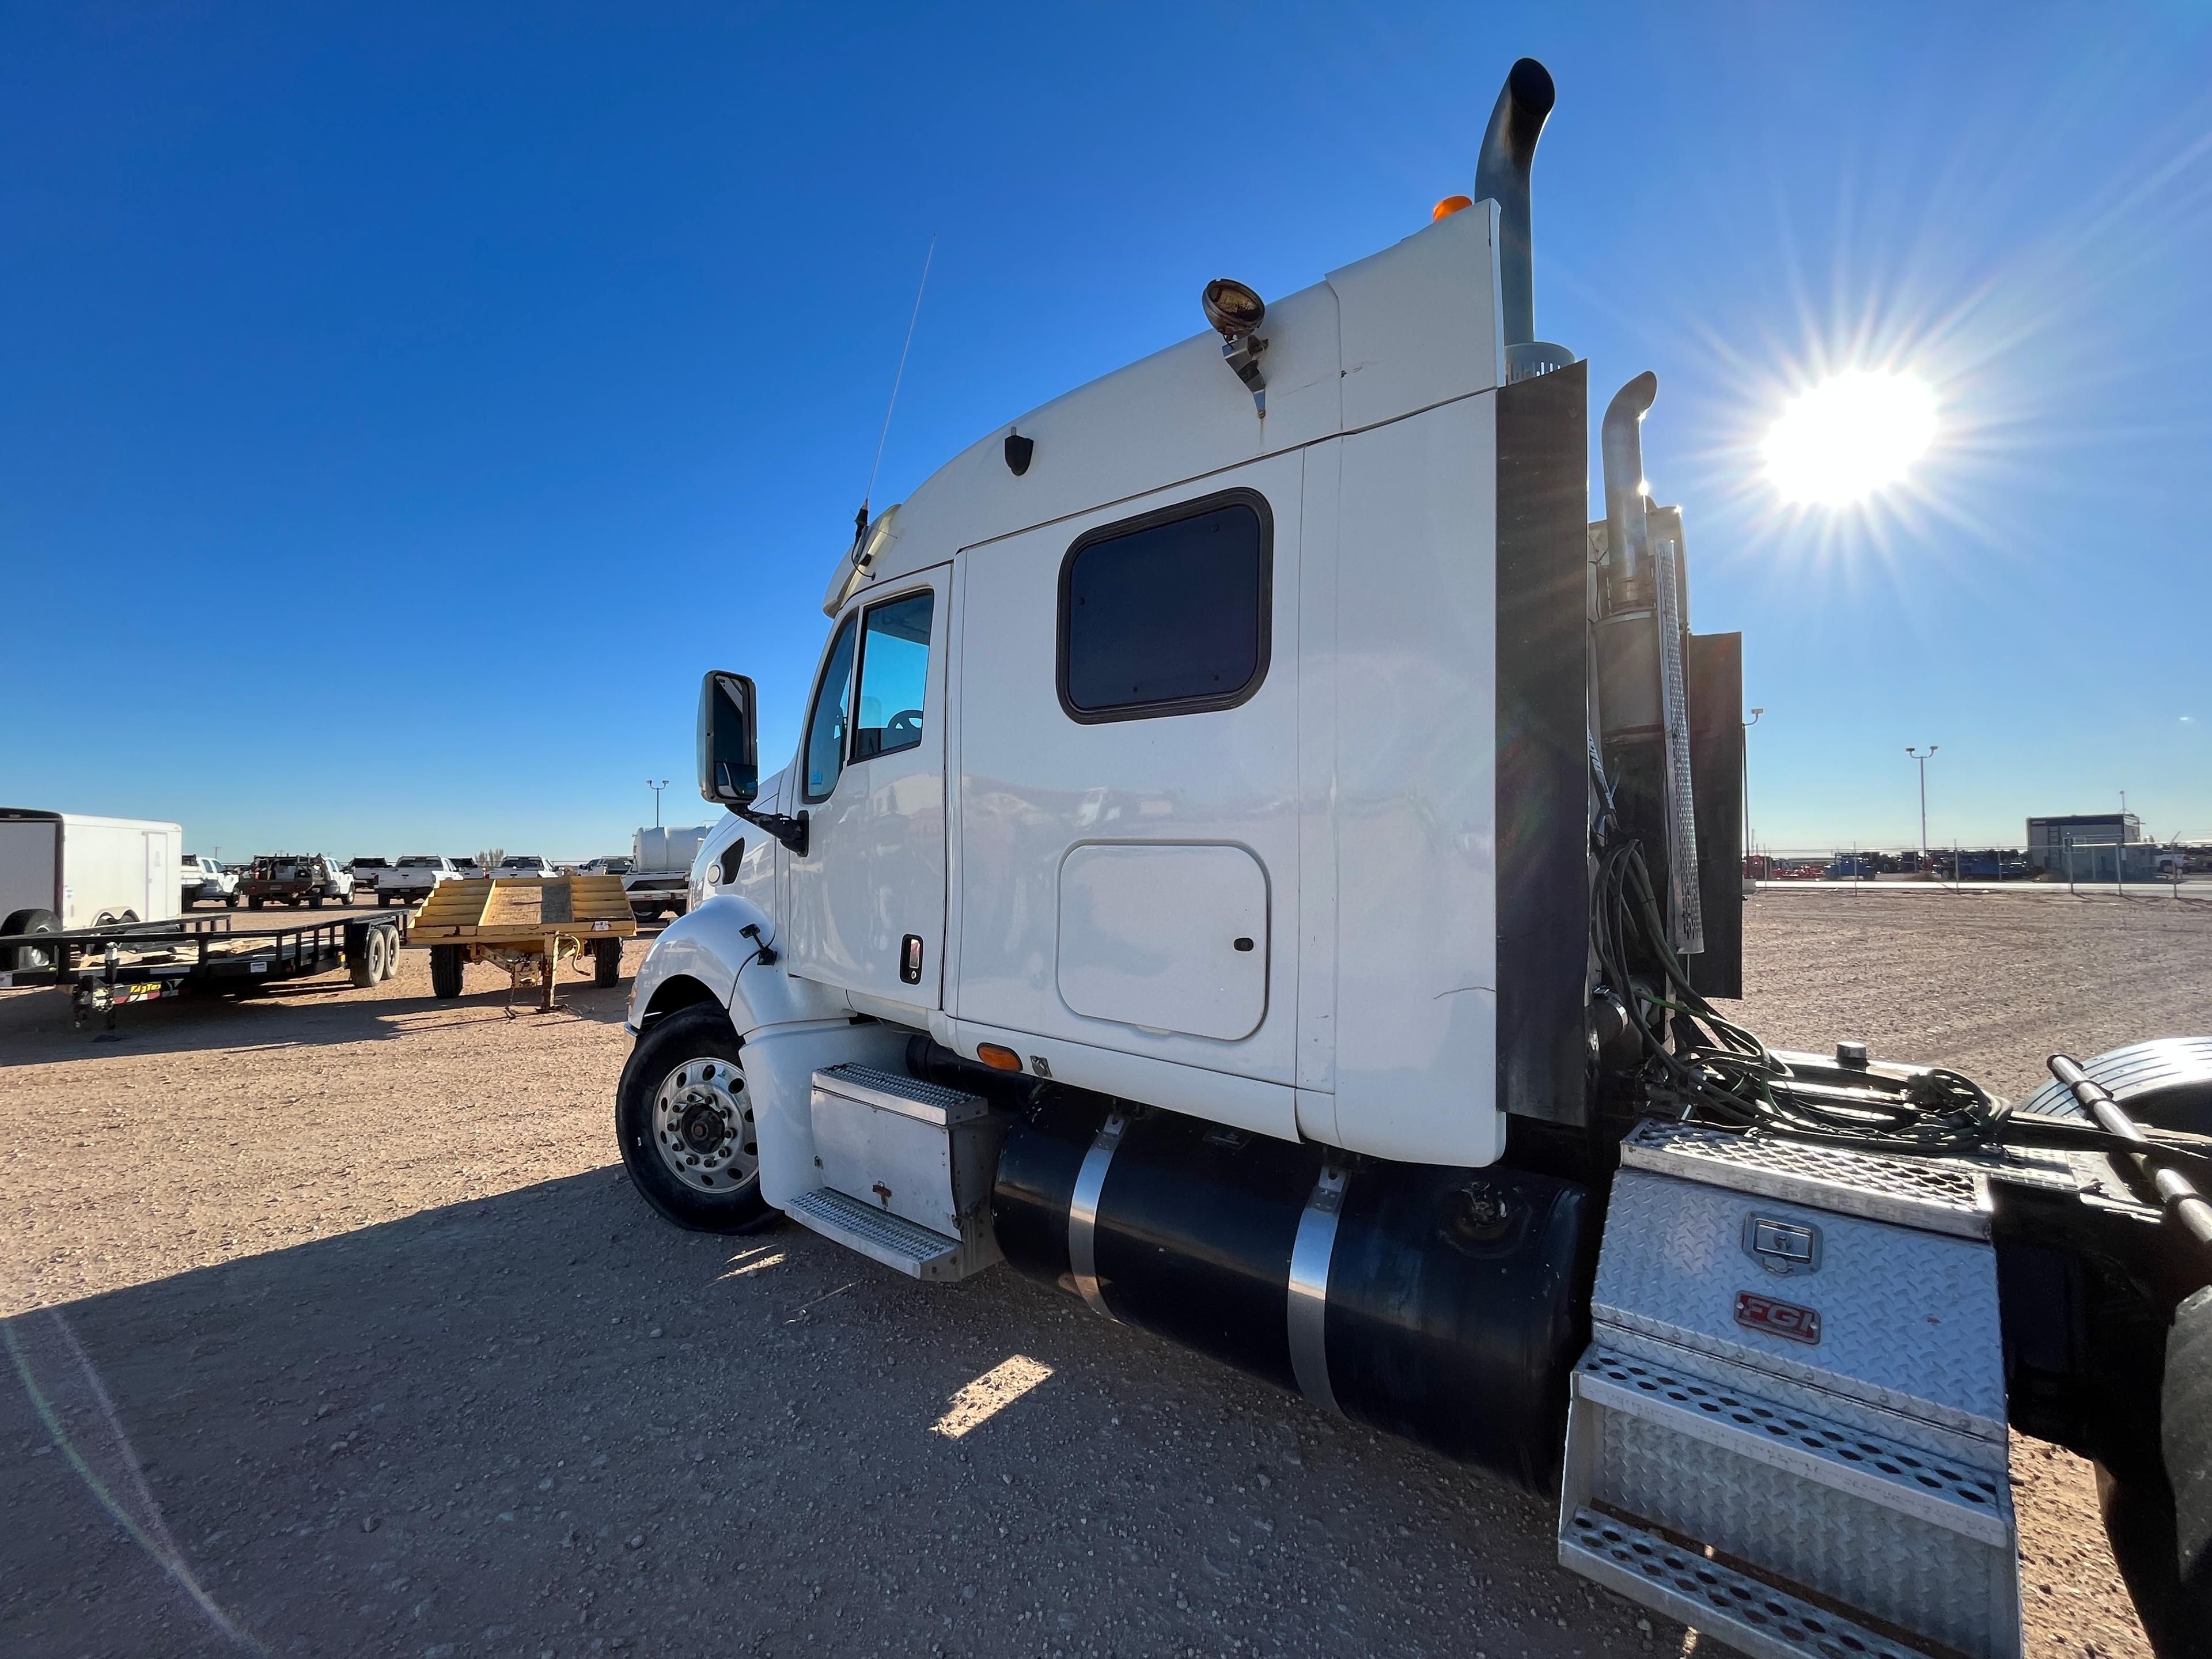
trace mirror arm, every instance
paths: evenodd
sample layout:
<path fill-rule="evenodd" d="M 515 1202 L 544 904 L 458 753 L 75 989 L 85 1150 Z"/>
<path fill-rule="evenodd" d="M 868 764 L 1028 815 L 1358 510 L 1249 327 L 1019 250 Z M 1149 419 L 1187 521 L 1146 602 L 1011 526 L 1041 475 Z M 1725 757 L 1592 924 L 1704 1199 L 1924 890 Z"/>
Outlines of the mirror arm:
<path fill-rule="evenodd" d="M 742 818 L 763 829 L 796 856 L 804 857 L 807 854 L 809 816 L 803 809 L 795 817 L 770 813 L 757 813 L 745 806 L 732 806 L 731 810 Z"/>

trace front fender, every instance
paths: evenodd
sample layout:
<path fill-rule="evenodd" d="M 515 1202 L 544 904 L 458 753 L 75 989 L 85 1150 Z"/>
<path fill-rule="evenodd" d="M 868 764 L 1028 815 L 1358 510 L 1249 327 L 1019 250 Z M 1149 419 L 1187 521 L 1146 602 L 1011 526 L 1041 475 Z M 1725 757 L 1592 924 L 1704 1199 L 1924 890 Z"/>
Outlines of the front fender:
<path fill-rule="evenodd" d="M 675 921 L 655 940 L 636 972 L 626 1027 L 636 1035 L 662 989 L 678 977 L 695 981 L 727 1011 L 738 1036 L 748 1039 L 765 1026 L 849 1017 L 850 1006 L 843 995 L 786 973 L 781 963 L 760 963 L 755 939 L 742 931 L 750 925 L 773 946 L 776 931 L 769 917 L 754 902 L 733 895 L 718 895 Z"/>
<path fill-rule="evenodd" d="M 659 936 L 636 974 L 627 1027 L 635 1035 L 665 988 L 679 1005 L 698 998 L 695 984 L 727 1009 L 737 1034 L 746 1043 L 745 1080 L 753 1103 L 759 1150 L 761 1192 L 768 1203 L 781 1208 L 819 1183 L 811 1120 L 811 1080 L 815 1069 L 852 1060 L 896 1070 L 907 1038 L 898 1029 L 871 1021 L 856 1023 L 845 995 L 790 975 L 782 963 L 759 963 L 756 941 L 741 930 L 751 925 L 773 945 L 773 924 L 758 905 L 733 895 L 718 895 L 680 918 Z"/>

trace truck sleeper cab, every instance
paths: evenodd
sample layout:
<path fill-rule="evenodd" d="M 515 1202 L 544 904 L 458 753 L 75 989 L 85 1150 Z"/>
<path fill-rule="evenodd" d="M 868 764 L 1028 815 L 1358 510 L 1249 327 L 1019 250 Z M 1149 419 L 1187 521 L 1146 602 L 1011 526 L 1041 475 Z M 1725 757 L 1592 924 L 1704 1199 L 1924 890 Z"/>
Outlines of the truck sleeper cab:
<path fill-rule="evenodd" d="M 1562 1562 L 1753 1652 L 1814 1651 L 1837 1630 L 1900 1654 L 1893 1631 L 1971 1654 L 2019 1651 L 2019 1588 L 2004 1443 L 2013 1327 L 2000 1318 L 2000 1225 L 1970 1195 L 2033 1174 L 1947 1170 L 1966 1206 L 1898 1197 L 1913 1181 L 1870 1142 L 1777 1173 L 1759 1139 L 1682 1121 L 1717 998 L 1741 995 L 1740 641 L 1692 632 L 1682 514 L 1646 499 L 1638 429 L 1657 386 L 1632 380 L 1603 418 L 1607 516 L 1588 522 L 1588 366 L 1533 336 L 1527 170 L 1553 87 L 1522 59 L 1498 100 L 1471 204 L 1276 303 L 1218 282 L 1204 295 L 1210 330 L 1036 409 L 974 445 L 866 526 L 834 571 L 796 754 L 763 779 L 750 680 L 718 670 L 702 686 L 701 793 L 734 812 L 693 866 L 694 907 L 658 938 L 635 979 L 617 1134 L 638 1190 L 679 1224 L 740 1233 L 787 1218 L 921 1280 L 959 1279 L 1003 1261 L 1085 1303 L 1561 1502 Z M 1878 1350 L 1856 1334 L 1875 1263 L 1954 1286 L 1959 1316 Z M 1925 1068 L 1765 1054 L 1807 1096 L 1916 1101 L 1952 1086 Z M 1887 1458 L 1942 1459 L 1955 1503 L 1763 1432 L 1777 1409 Z M 1807 1523 L 1847 1536 L 1893 1535 L 1938 1568 L 1917 1577 L 1784 1550 Z M 1710 1542 L 1742 1568 L 1680 1555 L 1681 1537 Z M 1752 1402 L 1714 1420 L 1697 1400 Z"/>

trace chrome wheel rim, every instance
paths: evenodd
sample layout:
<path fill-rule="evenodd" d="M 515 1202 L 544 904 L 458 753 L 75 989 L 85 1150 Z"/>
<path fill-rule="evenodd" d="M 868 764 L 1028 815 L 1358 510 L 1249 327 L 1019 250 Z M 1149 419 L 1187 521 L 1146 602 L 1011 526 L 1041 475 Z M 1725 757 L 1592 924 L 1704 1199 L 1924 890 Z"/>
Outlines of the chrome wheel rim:
<path fill-rule="evenodd" d="M 686 1185 L 702 1192 L 720 1194 L 732 1194 L 757 1177 L 758 1158 L 755 1122 L 739 1066 L 721 1057 L 701 1057 L 678 1065 L 664 1077 L 654 1094 L 652 1131 L 655 1149 L 665 1167 Z"/>

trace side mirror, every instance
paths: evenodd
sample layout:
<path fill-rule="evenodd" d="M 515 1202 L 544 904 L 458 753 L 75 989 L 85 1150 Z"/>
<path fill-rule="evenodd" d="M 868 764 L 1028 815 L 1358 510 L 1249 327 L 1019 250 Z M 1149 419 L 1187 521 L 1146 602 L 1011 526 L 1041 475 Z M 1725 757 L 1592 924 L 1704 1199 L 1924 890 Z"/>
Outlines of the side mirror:
<path fill-rule="evenodd" d="M 697 725 L 697 758 L 700 790 L 705 800 L 737 810 L 748 806 L 758 793 L 756 725 L 756 690 L 749 677 L 715 670 L 706 674 L 702 682 Z"/>

